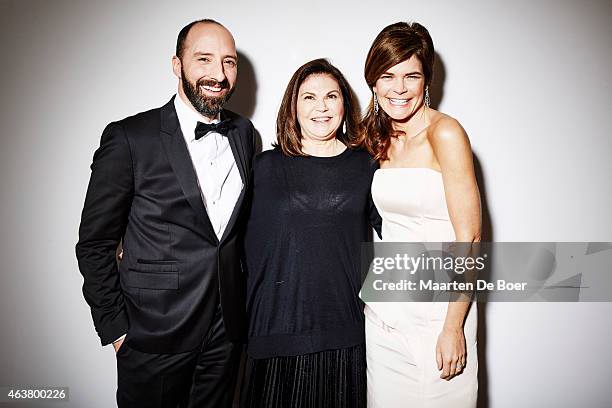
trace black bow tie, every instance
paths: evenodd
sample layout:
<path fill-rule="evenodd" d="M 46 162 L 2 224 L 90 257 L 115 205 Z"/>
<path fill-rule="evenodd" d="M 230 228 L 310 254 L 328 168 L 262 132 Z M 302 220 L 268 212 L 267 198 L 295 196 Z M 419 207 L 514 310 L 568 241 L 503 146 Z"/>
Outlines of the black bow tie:
<path fill-rule="evenodd" d="M 229 127 L 229 120 L 224 120 L 215 124 L 208 124 L 200 122 L 197 122 L 197 125 L 195 129 L 195 139 L 198 140 L 203 137 L 210 132 L 215 132 L 221 134 L 225 134 Z"/>

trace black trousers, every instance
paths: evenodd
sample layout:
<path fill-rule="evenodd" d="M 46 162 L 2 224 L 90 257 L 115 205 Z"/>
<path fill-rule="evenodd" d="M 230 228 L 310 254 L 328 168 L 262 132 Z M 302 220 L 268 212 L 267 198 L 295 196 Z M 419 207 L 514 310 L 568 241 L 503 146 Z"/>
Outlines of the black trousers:
<path fill-rule="evenodd" d="M 227 340 L 221 312 L 219 307 L 209 331 L 205 337 L 201 348 L 189 352 L 176 354 L 155 354 L 141 352 L 131 348 L 124 342 L 117 353 L 118 386 L 117 393 L 118 408 L 231 408 L 234 395 L 242 347 Z"/>

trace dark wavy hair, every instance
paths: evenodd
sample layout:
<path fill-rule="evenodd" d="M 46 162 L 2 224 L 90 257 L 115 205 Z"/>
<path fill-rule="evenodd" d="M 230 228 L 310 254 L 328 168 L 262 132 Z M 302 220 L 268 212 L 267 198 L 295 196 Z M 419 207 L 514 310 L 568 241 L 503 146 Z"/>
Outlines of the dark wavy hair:
<path fill-rule="evenodd" d="M 276 130 L 277 142 L 272 146 L 279 147 L 286 156 L 307 156 L 302 150 L 301 136 L 301 129 L 297 117 L 297 104 L 299 88 L 306 79 L 312 75 L 318 75 L 322 74 L 329 75 L 335 79 L 339 86 L 343 98 L 344 114 L 343 120 L 346 125 L 346 134 L 342 131 L 341 126 L 336 133 L 336 138 L 348 146 L 355 145 L 358 132 L 359 112 L 355 97 L 347 81 L 341 72 L 326 59 L 320 58 L 308 62 L 301 66 L 293 75 L 285 91 L 278 114 L 276 124 Z"/>
<path fill-rule="evenodd" d="M 435 55 L 433 41 L 427 29 L 419 23 L 398 22 L 385 27 L 377 36 L 371 46 L 366 59 L 364 73 L 366 84 L 372 89 L 382 74 L 392 67 L 415 56 L 419 59 L 422 65 L 425 82 L 425 86 L 429 86 L 432 80 Z M 391 138 L 403 133 L 393 129 L 392 120 L 381 108 L 378 113 L 374 113 L 374 105 L 372 96 L 365 115 L 360 123 L 358 145 L 364 148 L 377 160 L 386 160 Z"/>

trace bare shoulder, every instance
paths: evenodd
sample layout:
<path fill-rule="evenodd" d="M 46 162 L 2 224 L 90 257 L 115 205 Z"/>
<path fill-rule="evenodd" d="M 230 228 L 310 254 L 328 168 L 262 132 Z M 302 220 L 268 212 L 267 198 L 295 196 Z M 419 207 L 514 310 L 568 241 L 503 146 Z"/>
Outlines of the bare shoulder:
<path fill-rule="evenodd" d="M 458 120 L 446 114 L 435 111 L 436 112 L 432 115 L 430 128 L 428 134 L 428 139 L 434 149 L 458 147 L 462 146 L 467 147 L 470 143 L 466 132 Z"/>
<path fill-rule="evenodd" d="M 464 129 L 458 120 L 446 114 L 437 111 L 432 118 L 432 122 L 430 128 L 429 136 L 432 141 L 437 141 L 442 142 L 447 141 L 451 141 L 459 139 L 467 139 L 467 135 Z"/>

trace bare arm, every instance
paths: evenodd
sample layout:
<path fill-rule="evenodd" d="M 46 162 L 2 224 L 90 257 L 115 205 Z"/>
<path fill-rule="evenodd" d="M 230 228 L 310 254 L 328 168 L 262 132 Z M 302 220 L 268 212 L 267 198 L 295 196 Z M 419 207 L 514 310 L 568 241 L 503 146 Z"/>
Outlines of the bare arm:
<path fill-rule="evenodd" d="M 467 134 L 458 122 L 451 118 L 443 118 L 433 131 L 430 137 L 430 142 L 441 169 L 449 214 L 454 229 L 457 242 L 472 244 L 481 240 L 481 212 L 480 197 L 474 171 L 472 152 Z M 471 304 L 469 295 L 462 294 L 458 301 L 449 302 L 447 314 L 442 331 L 439 337 L 436 351 L 438 368 L 442 370 L 441 378 L 449 380 L 460 372 L 465 363 L 466 353 L 465 340 L 463 332 L 463 322 Z M 460 255 L 471 255 L 468 253 Z"/>

